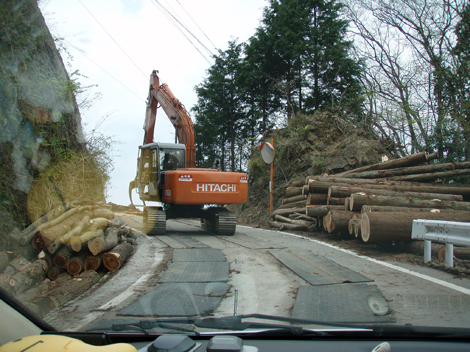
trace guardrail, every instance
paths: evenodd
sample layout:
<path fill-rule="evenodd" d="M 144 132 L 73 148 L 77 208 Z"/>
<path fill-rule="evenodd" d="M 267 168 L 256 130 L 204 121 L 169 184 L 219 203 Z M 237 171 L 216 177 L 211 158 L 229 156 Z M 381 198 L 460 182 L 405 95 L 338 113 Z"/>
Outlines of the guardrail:
<path fill-rule="evenodd" d="M 424 240 L 424 263 L 431 261 L 431 243 L 434 242 L 445 243 L 445 262 L 448 266 L 453 267 L 453 245 L 470 246 L 470 223 L 464 222 L 447 221 L 439 220 L 430 220 L 418 219 L 413 221 L 411 239 L 420 239 Z"/>

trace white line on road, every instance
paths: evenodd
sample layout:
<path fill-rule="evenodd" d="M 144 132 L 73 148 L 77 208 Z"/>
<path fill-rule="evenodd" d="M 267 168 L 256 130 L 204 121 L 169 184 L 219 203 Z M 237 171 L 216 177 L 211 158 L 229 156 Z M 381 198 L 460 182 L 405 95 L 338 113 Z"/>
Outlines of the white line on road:
<path fill-rule="evenodd" d="M 290 236 L 305 239 L 312 242 L 331 248 L 374 263 L 414 276 L 434 283 L 459 292 L 470 296 L 470 289 L 465 288 L 430 276 L 423 274 L 389 263 L 365 256 L 360 255 L 350 250 L 346 249 L 318 240 L 313 239 L 303 236 L 289 233 L 281 231 L 273 231 Z M 253 229 L 247 226 L 237 225 L 238 226 Z M 267 231 L 272 231 L 274 230 L 264 230 Z"/>

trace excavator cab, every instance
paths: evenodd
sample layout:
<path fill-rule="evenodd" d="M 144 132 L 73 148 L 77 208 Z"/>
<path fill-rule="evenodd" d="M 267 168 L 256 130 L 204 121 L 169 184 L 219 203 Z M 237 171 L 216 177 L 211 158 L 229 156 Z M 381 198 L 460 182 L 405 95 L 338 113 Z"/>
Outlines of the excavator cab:
<path fill-rule="evenodd" d="M 185 146 L 181 144 L 151 143 L 141 146 L 139 150 L 136 181 L 137 181 L 137 188 L 140 198 L 145 201 L 151 201 L 160 202 L 162 199 L 162 192 L 165 181 L 165 176 L 168 171 L 185 167 Z"/>

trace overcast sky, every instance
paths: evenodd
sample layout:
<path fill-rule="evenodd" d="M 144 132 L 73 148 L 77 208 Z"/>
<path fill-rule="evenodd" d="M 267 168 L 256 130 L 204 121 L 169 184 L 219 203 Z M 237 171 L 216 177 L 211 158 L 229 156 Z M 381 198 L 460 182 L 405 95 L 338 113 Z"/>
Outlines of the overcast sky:
<path fill-rule="evenodd" d="M 145 113 L 145 102 L 148 92 L 149 77 L 153 69 L 159 70 L 162 83 L 167 83 L 177 98 L 190 110 L 197 101 L 194 87 L 202 82 L 212 62 L 210 55 L 198 41 L 202 42 L 213 54 L 217 49 L 225 50 L 229 41 L 236 39 L 242 43 L 253 35 L 260 22 L 263 9 L 268 4 L 267 0 L 157 0 L 42 0 L 39 4 L 53 35 L 62 38 L 68 54 L 62 53 L 64 62 L 72 64 L 68 71 L 79 70 L 83 77 L 79 80 L 84 85 L 98 85 L 89 90 L 89 94 L 100 93 L 101 97 L 90 109 L 81 111 L 82 122 L 88 132 L 104 120 L 99 126 L 98 131 L 110 136 L 117 142 L 114 146 L 114 169 L 108 191 L 107 201 L 125 205 L 129 204 L 128 193 L 129 182 L 135 178 L 138 147 L 143 141 L 143 125 Z M 174 142 L 174 129 L 162 110 L 157 116 L 155 142 Z M 181 31 L 168 19 L 158 4 L 162 5 L 176 17 L 197 39 L 180 27 Z M 141 204 L 135 192 L 134 203 Z M 203 55 L 192 45 L 185 35 L 194 43 Z"/>

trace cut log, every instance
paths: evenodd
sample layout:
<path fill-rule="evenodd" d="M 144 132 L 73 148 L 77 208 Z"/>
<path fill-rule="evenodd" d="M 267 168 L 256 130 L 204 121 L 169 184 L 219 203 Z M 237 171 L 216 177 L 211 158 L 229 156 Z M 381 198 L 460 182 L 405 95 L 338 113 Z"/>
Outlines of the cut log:
<path fill-rule="evenodd" d="M 100 207 L 92 210 L 92 213 L 91 218 L 105 218 L 110 220 L 114 218 L 115 216 L 114 212 L 109 209 Z"/>
<path fill-rule="evenodd" d="M 65 271 L 64 269 L 57 266 L 54 266 L 48 271 L 47 276 L 48 278 L 53 281 L 56 281 L 61 274 Z"/>
<path fill-rule="evenodd" d="M 92 219 L 90 224 L 89 231 L 102 230 L 106 229 L 110 223 L 110 220 L 109 220 L 105 218 L 96 218 Z"/>
<path fill-rule="evenodd" d="M 349 221 L 348 224 L 348 230 L 350 235 L 355 235 L 353 236 L 358 237 L 359 232 L 358 231 L 356 228 L 356 225 L 360 224 L 361 214 L 357 214 L 355 213 Z M 360 229 L 360 226 L 359 227 Z"/>
<path fill-rule="evenodd" d="M 103 256 L 103 264 L 109 271 L 113 271 L 119 269 L 130 256 L 133 252 L 133 246 L 127 242 L 123 242 L 117 246 L 110 252 L 105 253 Z"/>
<path fill-rule="evenodd" d="M 377 170 L 360 172 L 350 173 L 344 177 L 357 178 L 387 178 L 391 177 L 408 175 L 429 173 L 434 172 L 439 172 L 451 170 L 462 169 L 466 169 L 470 168 L 470 162 L 460 162 L 456 163 L 439 163 L 427 165 L 416 166 L 397 168 L 393 169 Z"/>
<path fill-rule="evenodd" d="M 289 198 L 285 198 L 282 200 L 282 204 L 286 204 L 295 203 L 301 201 L 305 201 L 307 198 L 307 196 L 302 194 L 300 195 L 294 196 Z"/>
<path fill-rule="evenodd" d="M 298 212 L 301 213 L 305 213 L 306 209 L 305 207 L 302 207 L 298 208 L 294 208 L 278 209 L 272 212 L 271 217 L 275 218 L 273 217 L 276 215 L 282 215 L 284 216 L 289 214 Z"/>
<path fill-rule="evenodd" d="M 99 269 L 102 263 L 103 254 L 100 254 L 96 256 L 88 256 L 85 262 L 85 271 L 87 270 L 91 270 L 95 271 Z"/>
<path fill-rule="evenodd" d="M 405 191 L 396 191 L 384 188 L 382 189 L 376 189 L 364 187 L 360 187 L 348 185 L 334 185 L 334 184 L 329 187 L 328 194 L 329 197 L 350 197 L 354 193 L 363 193 L 371 195 L 396 196 L 406 197 L 410 197 L 422 199 L 435 199 L 457 201 L 463 201 L 463 196 L 459 195 L 436 193 L 413 192 Z"/>
<path fill-rule="evenodd" d="M 299 180 L 298 180 L 285 185 L 284 187 L 287 189 L 287 188 L 292 187 L 301 187 L 306 184 L 306 179 L 304 178 Z"/>
<path fill-rule="evenodd" d="M 298 220 L 304 220 L 308 222 L 315 223 L 317 223 L 317 219 L 316 218 L 307 216 L 303 214 L 297 213 L 291 213 L 293 214 L 289 214 L 289 218 L 295 219 Z"/>
<path fill-rule="evenodd" d="M 40 259 L 30 264 L 27 268 L 12 275 L 10 279 L 10 284 L 13 288 L 14 294 L 18 294 L 27 290 L 36 285 L 45 279 L 47 272 L 49 268 L 47 261 Z"/>
<path fill-rule="evenodd" d="M 305 226 L 301 225 L 297 225 L 286 223 L 274 221 L 269 221 L 270 226 L 275 228 L 279 228 L 281 231 L 284 230 L 298 230 L 303 231 L 306 229 Z"/>
<path fill-rule="evenodd" d="M 337 197 L 328 197 L 327 204 L 328 205 L 342 205 L 344 206 L 346 201 L 346 197 L 341 197 L 343 198 Z"/>
<path fill-rule="evenodd" d="M 57 208 L 52 210 L 35 221 L 20 233 L 14 236 L 14 237 L 20 244 L 25 245 L 29 243 L 32 239 L 37 230 L 38 227 L 60 216 L 65 212 L 65 209 L 62 205 Z"/>
<path fill-rule="evenodd" d="M 96 238 L 96 237 L 103 236 L 104 233 L 102 229 L 97 229 L 99 230 L 93 230 L 85 232 L 85 233 L 80 236 L 72 237 L 70 241 L 72 246 L 76 247 L 76 248 L 80 247 L 81 248 L 83 243 L 86 243 Z"/>
<path fill-rule="evenodd" d="M 67 262 L 71 259 L 74 254 L 74 253 L 71 248 L 70 245 L 64 245 L 58 250 L 53 259 L 53 263 L 57 266 L 64 269 L 67 267 Z"/>
<path fill-rule="evenodd" d="M 91 224 L 91 220 L 89 216 L 85 215 L 76 225 L 74 228 L 69 231 L 64 235 L 57 240 L 62 244 L 64 244 L 69 243 L 70 239 L 74 236 L 78 236 L 87 230 L 88 228 Z"/>
<path fill-rule="evenodd" d="M 356 193 L 351 195 L 350 200 L 350 210 L 355 211 L 360 211 L 363 205 L 372 205 L 395 206 L 402 206 L 416 208 L 425 208 L 448 209 L 461 210 L 470 211 L 470 203 L 468 202 L 445 201 L 435 200 L 429 200 L 401 197 L 393 197 L 370 195 L 365 195 Z"/>
<path fill-rule="evenodd" d="M 453 249 L 453 256 L 459 259 L 465 260 L 469 260 L 470 258 L 470 248 L 468 247 L 460 247 L 454 246 Z M 445 246 L 443 246 L 439 251 L 438 253 L 438 257 L 441 261 L 445 261 Z"/>
<path fill-rule="evenodd" d="M 303 187 L 290 187 L 286 189 L 285 194 L 284 196 L 288 198 L 299 195 L 303 194 Z"/>
<path fill-rule="evenodd" d="M 85 252 L 82 252 L 77 255 L 69 260 L 66 267 L 68 273 L 73 276 L 77 275 L 83 271 L 84 271 L 85 263 L 86 259 L 88 258 L 89 254 Z"/>
<path fill-rule="evenodd" d="M 460 170 L 453 170 L 438 172 L 429 173 L 421 174 L 416 174 L 400 176 L 396 176 L 391 178 L 392 180 L 401 181 L 418 181 L 416 182 L 430 181 L 438 179 L 443 179 L 451 177 L 456 177 L 470 174 L 470 169 L 464 169 Z"/>
<path fill-rule="evenodd" d="M 360 168 L 349 170 L 336 175 L 341 176 L 347 175 L 353 173 L 365 171 L 370 170 L 380 170 L 398 168 L 413 165 L 415 165 L 435 159 L 435 154 L 428 155 L 426 152 L 421 152 L 397 159 L 391 160 L 385 162 L 369 165 Z"/>
<path fill-rule="evenodd" d="M 306 228 L 307 228 L 313 225 L 314 226 L 316 226 L 316 221 L 313 223 L 302 220 L 296 220 L 281 216 L 282 215 L 277 215 L 276 214 L 275 219 L 279 221 L 296 225 L 303 226 Z"/>
<path fill-rule="evenodd" d="M 278 209 L 298 208 L 299 208 L 307 206 L 306 205 L 306 200 L 301 201 L 295 202 L 293 203 L 283 204 L 278 207 Z"/>
<path fill-rule="evenodd" d="M 368 205 L 364 205 L 361 209 L 361 213 L 366 212 L 432 212 L 455 211 L 453 210 L 440 209 L 428 208 L 414 208 L 410 207 L 390 206 Z"/>
<path fill-rule="evenodd" d="M 118 242 L 118 235 L 119 229 L 115 228 L 116 227 L 111 227 L 106 230 L 106 236 L 103 234 L 92 239 L 88 244 L 88 249 L 93 255 L 97 255 L 102 252 L 108 251 L 117 246 Z"/>
<path fill-rule="evenodd" d="M 411 241 L 412 223 L 414 219 L 430 219 L 456 221 L 470 222 L 470 212 L 456 212 L 457 214 L 448 215 L 450 213 L 434 213 L 418 212 L 414 213 L 404 212 L 372 212 L 370 213 L 362 213 L 361 220 L 361 236 L 364 242 L 408 241 Z"/>
<path fill-rule="evenodd" d="M 338 178 L 332 176 L 328 177 L 312 177 L 308 184 L 309 188 L 309 192 L 327 193 L 330 186 L 335 185 L 348 186 L 346 185 L 359 186 L 374 189 L 386 189 L 396 191 L 406 191 L 428 193 L 453 194 L 456 195 L 470 196 L 470 186 L 465 185 L 435 184 L 426 184 L 415 182 L 392 181 L 381 179 L 362 179 Z"/>
<path fill-rule="evenodd" d="M 307 199 L 307 205 L 323 205 L 327 204 L 328 199 L 328 195 L 323 193 L 309 193 Z"/>
<path fill-rule="evenodd" d="M 344 206 L 338 205 L 310 205 L 306 207 L 305 215 L 312 217 L 322 217 L 326 215 L 331 210 L 344 210 Z"/>
<path fill-rule="evenodd" d="M 47 294 L 44 294 L 34 299 L 38 307 L 40 307 L 40 314 L 43 316 L 47 314 L 52 309 L 61 307 L 68 302 L 82 294 L 93 286 L 104 275 L 93 271 L 86 271 L 69 280 L 62 281 L 58 284 L 51 286 L 51 289 L 47 291 Z"/>
<path fill-rule="evenodd" d="M 328 233 L 344 231 L 344 232 L 348 231 L 349 221 L 355 213 L 350 211 L 338 210 L 330 210 L 323 218 L 324 225 L 323 226 Z"/>

